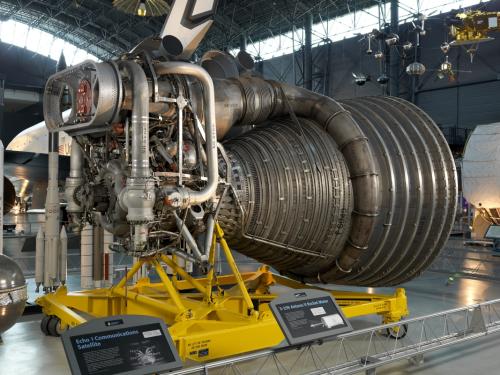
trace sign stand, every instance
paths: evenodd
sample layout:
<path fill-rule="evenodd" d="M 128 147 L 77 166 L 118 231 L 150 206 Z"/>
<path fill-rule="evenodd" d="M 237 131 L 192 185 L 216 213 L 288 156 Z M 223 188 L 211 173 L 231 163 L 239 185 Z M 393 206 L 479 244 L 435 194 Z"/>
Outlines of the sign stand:
<path fill-rule="evenodd" d="M 62 335 L 62 341 L 72 374 L 77 375 L 140 375 L 160 373 L 182 368 L 182 363 L 164 322 L 160 319 L 148 316 L 134 315 L 121 315 L 92 320 L 66 331 Z"/>
<path fill-rule="evenodd" d="M 299 345 L 333 337 L 353 330 L 350 324 L 335 301 L 331 294 L 325 291 L 310 289 L 300 289 L 281 296 L 270 303 L 270 307 L 289 344 L 294 345 Z"/>

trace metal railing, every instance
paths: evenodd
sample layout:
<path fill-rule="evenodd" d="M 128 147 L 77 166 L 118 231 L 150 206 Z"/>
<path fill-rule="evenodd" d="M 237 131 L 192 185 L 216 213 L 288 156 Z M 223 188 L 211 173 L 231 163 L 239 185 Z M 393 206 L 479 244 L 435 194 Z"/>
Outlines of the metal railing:
<path fill-rule="evenodd" d="M 289 347 L 258 352 L 183 369 L 172 374 L 178 375 L 199 374 L 247 374 L 251 375 L 272 374 L 308 374 L 312 375 L 329 374 L 352 374 L 361 372 L 374 373 L 374 369 L 392 362 L 408 359 L 412 363 L 422 363 L 424 353 L 472 340 L 500 331 L 500 299 L 481 303 L 409 319 L 403 321 L 359 330 L 339 336 L 330 341 L 312 343 L 298 347 Z"/>

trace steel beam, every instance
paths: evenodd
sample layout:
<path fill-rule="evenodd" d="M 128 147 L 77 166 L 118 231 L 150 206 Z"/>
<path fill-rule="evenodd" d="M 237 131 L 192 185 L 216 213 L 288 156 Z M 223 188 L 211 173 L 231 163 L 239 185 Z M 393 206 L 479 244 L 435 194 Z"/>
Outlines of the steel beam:
<path fill-rule="evenodd" d="M 305 35 L 304 54 L 304 87 L 307 89 L 312 90 L 312 76 L 313 72 L 312 47 L 312 34 L 313 16 L 311 12 L 306 14 L 304 26 Z"/>
<path fill-rule="evenodd" d="M 390 92 L 389 90 L 391 96 L 399 96 L 399 81 L 400 59 L 399 53 L 396 46 L 390 47 L 390 63 L 389 82 Z M 399 20 L 399 0 L 391 0 L 391 22 L 390 29 L 391 33 L 398 34 Z"/>

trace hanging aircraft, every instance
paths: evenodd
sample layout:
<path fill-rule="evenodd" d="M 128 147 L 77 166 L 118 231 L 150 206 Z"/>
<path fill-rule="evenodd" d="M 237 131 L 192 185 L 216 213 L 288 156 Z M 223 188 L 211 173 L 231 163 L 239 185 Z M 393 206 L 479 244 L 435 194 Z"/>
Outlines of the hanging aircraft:
<path fill-rule="evenodd" d="M 5 150 L 4 181 L 4 214 L 9 212 L 15 207 L 21 208 L 26 206 L 27 201 L 30 200 L 29 208 L 36 209 L 43 209 L 45 200 L 47 183 L 48 167 L 48 139 L 49 134 L 44 122 L 41 122 L 19 133 L 7 146 Z M 71 139 L 66 133 L 62 132 L 59 135 L 59 146 L 60 164 L 59 177 L 62 182 L 66 178 L 69 170 L 69 160 Z M 68 111 L 64 114 L 69 115 Z"/>

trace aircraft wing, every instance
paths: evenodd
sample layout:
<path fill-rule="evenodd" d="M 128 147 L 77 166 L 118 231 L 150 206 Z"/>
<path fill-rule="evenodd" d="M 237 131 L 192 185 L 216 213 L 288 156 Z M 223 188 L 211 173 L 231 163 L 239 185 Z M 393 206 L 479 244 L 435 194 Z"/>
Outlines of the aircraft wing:
<path fill-rule="evenodd" d="M 4 160 L 4 174 L 9 178 L 15 178 L 27 180 L 34 182 L 37 181 L 47 181 L 48 177 L 48 154 L 35 153 L 22 151 L 14 151 L 6 150 Z M 70 158 L 67 156 L 59 156 L 59 179 L 64 180 L 69 175 L 70 163 Z"/>

